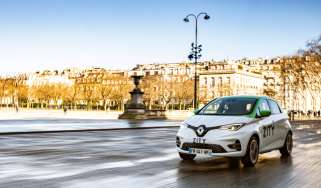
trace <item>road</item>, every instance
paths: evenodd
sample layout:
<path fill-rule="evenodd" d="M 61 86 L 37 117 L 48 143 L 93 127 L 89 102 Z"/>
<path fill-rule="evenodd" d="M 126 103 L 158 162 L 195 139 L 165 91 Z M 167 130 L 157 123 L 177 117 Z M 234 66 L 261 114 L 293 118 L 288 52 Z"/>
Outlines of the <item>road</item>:
<path fill-rule="evenodd" d="M 196 162 L 184 162 L 179 159 L 175 149 L 175 136 L 177 128 L 102 131 L 84 132 L 56 133 L 13 135 L 0 135 L 0 187 L 18 187 L 29 188 L 44 187 L 48 188 L 65 187 L 69 188 L 122 187 L 177 187 L 184 188 L 195 187 L 199 188 L 206 187 L 315 187 L 321 187 L 321 124 L 317 122 L 306 122 L 296 124 L 294 136 L 294 149 L 292 157 L 282 159 L 277 151 L 260 155 L 258 164 L 253 168 L 243 168 L 241 163 L 223 158 L 196 158 Z"/>

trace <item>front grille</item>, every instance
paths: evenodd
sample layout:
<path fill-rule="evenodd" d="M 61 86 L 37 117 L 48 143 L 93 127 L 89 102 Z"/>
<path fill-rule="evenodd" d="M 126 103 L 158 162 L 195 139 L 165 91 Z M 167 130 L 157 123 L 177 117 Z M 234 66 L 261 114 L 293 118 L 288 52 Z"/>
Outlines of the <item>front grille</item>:
<path fill-rule="evenodd" d="M 224 153 L 227 151 L 221 146 L 216 144 L 212 144 L 196 143 L 185 143 L 182 145 L 182 149 L 184 150 L 188 150 L 189 148 L 202 149 L 211 149 L 213 153 Z"/>

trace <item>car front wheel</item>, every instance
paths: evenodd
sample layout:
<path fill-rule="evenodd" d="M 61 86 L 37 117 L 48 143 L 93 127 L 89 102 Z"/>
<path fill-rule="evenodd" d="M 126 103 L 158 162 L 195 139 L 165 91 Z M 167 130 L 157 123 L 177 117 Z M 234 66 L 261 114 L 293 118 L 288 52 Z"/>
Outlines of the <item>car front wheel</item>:
<path fill-rule="evenodd" d="M 252 136 L 249 141 L 247 148 L 246 155 L 242 158 L 242 162 L 246 167 L 250 166 L 254 166 L 256 163 L 258 159 L 259 153 L 259 146 L 257 138 L 254 136 Z"/>
<path fill-rule="evenodd" d="M 179 155 L 182 160 L 190 161 L 194 159 L 196 156 L 195 154 L 191 154 L 181 153 L 179 151 Z"/>
<path fill-rule="evenodd" d="M 283 147 L 279 150 L 282 155 L 283 156 L 287 156 L 291 155 L 292 150 L 293 146 L 293 143 L 292 134 L 289 132 L 286 137 Z"/>

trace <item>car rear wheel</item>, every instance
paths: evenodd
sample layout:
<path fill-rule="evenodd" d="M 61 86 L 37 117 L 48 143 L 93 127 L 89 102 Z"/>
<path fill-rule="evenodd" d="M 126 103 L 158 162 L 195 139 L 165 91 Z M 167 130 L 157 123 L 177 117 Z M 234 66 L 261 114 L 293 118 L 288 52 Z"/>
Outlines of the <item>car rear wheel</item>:
<path fill-rule="evenodd" d="M 246 167 L 250 166 L 254 166 L 256 163 L 258 159 L 259 153 L 259 146 L 257 138 L 254 136 L 252 136 L 249 141 L 247 148 L 246 155 L 242 158 L 242 162 Z"/>
<path fill-rule="evenodd" d="M 293 141 L 291 132 L 289 132 L 286 137 L 283 147 L 279 150 L 282 155 L 283 156 L 287 156 L 291 155 L 292 150 L 293 146 Z"/>
<path fill-rule="evenodd" d="M 179 151 L 179 155 L 182 160 L 190 161 L 194 159 L 196 156 L 195 154 L 191 154 L 181 153 Z"/>

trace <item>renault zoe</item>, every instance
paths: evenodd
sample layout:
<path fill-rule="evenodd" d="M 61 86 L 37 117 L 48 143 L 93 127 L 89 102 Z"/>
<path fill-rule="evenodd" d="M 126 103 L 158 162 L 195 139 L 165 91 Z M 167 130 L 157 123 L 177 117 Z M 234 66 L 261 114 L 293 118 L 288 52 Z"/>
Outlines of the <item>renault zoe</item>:
<path fill-rule="evenodd" d="M 197 156 L 209 156 L 232 157 L 240 158 L 244 166 L 254 166 L 258 160 L 259 154 L 275 150 L 279 150 L 282 155 L 287 156 L 291 154 L 293 143 L 292 136 L 293 132 L 287 116 L 276 101 L 268 97 L 262 96 L 229 96 L 217 98 L 211 101 L 200 109 L 195 111 L 195 115 L 189 118 L 182 123 L 176 137 L 176 147 L 180 157 L 184 160 L 192 160 Z"/>

